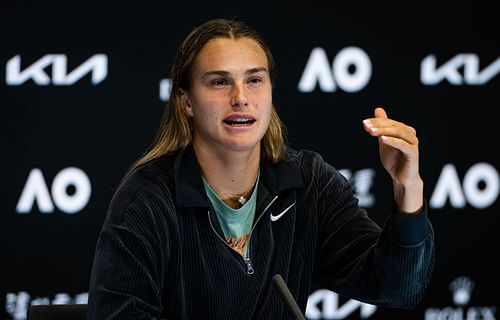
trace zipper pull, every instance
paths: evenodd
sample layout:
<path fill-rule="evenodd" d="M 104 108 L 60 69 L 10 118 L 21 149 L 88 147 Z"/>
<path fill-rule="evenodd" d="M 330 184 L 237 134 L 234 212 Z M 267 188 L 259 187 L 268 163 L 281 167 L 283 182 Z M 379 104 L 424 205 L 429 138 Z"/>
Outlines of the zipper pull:
<path fill-rule="evenodd" d="M 247 266 L 247 274 L 251 275 L 254 274 L 254 270 L 253 265 L 251 259 L 247 258 L 246 260 L 245 258 L 245 262 Z"/>

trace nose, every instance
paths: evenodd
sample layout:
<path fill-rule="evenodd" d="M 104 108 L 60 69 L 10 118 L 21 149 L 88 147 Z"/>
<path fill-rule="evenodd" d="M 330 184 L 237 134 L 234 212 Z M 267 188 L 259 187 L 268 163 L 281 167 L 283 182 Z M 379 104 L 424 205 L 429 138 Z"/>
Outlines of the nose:
<path fill-rule="evenodd" d="M 241 84 L 235 84 L 233 87 L 231 94 L 231 106 L 236 107 L 243 107 L 248 106 L 248 102 L 245 91 L 244 86 Z"/>

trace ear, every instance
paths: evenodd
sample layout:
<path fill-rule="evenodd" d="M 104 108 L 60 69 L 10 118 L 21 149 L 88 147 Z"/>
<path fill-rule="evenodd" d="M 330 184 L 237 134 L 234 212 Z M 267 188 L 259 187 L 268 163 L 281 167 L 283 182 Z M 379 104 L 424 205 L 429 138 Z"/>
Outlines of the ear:
<path fill-rule="evenodd" d="M 186 113 L 191 117 L 194 117 L 193 112 L 189 97 L 186 91 L 185 91 L 181 89 L 180 91 L 181 99 L 182 104 Z"/>

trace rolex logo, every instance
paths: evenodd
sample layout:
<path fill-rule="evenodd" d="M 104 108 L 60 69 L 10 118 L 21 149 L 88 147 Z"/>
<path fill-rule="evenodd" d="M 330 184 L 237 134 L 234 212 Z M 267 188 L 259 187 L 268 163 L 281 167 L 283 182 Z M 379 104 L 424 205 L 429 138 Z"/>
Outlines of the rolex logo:
<path fill-rule="evenodd" d="M 449 287 L 451 292 L 452 292 L 453 300 L 455 304 L 461 306 L 466 305 L 469 303 L 472 291 L 474 287 L 474 282 L 470 278 L 464 277 L 459 277 L 451 282 Z"/>
<path fill-rule="evenodd" d="M 496 314 L 496 306 L 488 305 L 479 306 L 475 305 L 470 306 L 469 304 L 472 296 L 472 292 L 476 284 L 469 277 L 462 276 L 455 279 L 449 284 L 449 288 L 452 294 L 452 298 L 455 306 L 444 306 L 427 308 L 425 312 L 425 320 L 493 320 L 497 319 Z"/>

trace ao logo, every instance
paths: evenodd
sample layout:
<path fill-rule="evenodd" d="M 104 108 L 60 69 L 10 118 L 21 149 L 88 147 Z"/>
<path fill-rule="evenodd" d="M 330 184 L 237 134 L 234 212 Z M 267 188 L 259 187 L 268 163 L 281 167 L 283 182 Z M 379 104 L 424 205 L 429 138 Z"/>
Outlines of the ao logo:
<path fill-rule="evenodd" d="M 360 311 L 360 318 L 364 319 L 368 318 L 374 314 L 377 308 L 376 306 L 353 300 L 349 300 L 339 307 L 339 296 L 334 292 L 323 289 L 316 291 L 310 295 L 307 304 L 306 313 L 306 317 L 311 320 L 316 319 L 342 319 L 346 318 L 355 312 L 359 307 Z M 317 306 L 320 302 L 322 306 L 321 309 Z"/>
<path fill-rule="evenodd" d="M 26 214 L 31 213 L 35 200 L 41 213 L 54 213 L 54 203 L 58 209 L 68 214 L 73 214 L 78 212 L 84 208 L 90 199 L 91 191 L 91 185 L 88 176 L 80 169 L 73 167 L 69 167 L 60 171 L 55 177 L 52 183 L 50 194 L 41 170 L 36 168 L 31 170 L 16 207 L 16 211 L 21 214 Z M 73 185 L 75 192 L 72 194 L 67 194 L 67 188 Z"/>
<path fill-rule="evenodd" d="M 370 79 L 372 74 L 372 66 L 368 55 L 361 49 L 357 47 L 347 47 L 340 51 L 335 57 L 331 65 L 328 60 L 326 52 L 323 48 L 317 47 L 312 50 L 298 85 L 299 92 L 312 92 L 318 84 L 322 92 L 335 92 L 338 86 L 343 90 L 349 92 L 356 92 L 361 90 L 366 86 Z"/>
<path fill-rule="evenodd" d="M 432 86 L 446 80 L 451 84 L 456 86 L 465 84 L 470 85 L 484 85 L 497 75 L 500 71 L 500 57 L 499 57 L 481 71 L 479 68 L 480 63 L 478 55 L 474 54 L 458 54 L 438 68 L 436 67 L 437 63 L 437 59 L 436 56 L 431 54 L 424 58 L 421 63 L 421 80 L 422 84 Z M 460 73 L 463 67 L 463 75 Z"/>
<path fill-rule="evenodd" d="M 452 207 L 457 208 L 464 208 L 467 203 L 475 208 L 482 209 L 490 206 L 497 200 L 500 190 L 500 179 L 498 171 L 491 165 L 487 163 L 477 163 L 468 169 L 461 184 L 456 168 L 453 164 L 446 164 L 443 168 L 439 177 L 437 183 L 430 200 L 430 206 L 433 208 L 443 208 L 448 198 Z"/>
<path fill-rule="evenodd" d="M 91 72 L 91 81 L 93 85 L 97 85 L 107 77 L 108 69 L 108 57 L 104 54 L 96 54 L 91 57 L 75 68 L 69 73 L 67 73 L 68 59 L 66 55 L 62 54 L 47 54 L 21 71 L 21 56 L 17 55 L 11 58 L 6 65 L 6 84 L 13 86 L 21 85 L 32 79 L 34 83 L 41 86 L 46 86 L 51 84 L 61 86 L 68 86 L 75 83 Z M 51 65 L 52 73 L 50 77 L 44 70 Z"/>

